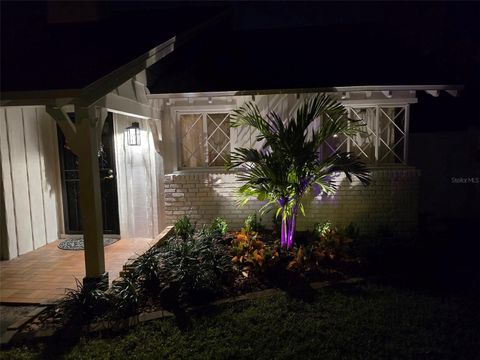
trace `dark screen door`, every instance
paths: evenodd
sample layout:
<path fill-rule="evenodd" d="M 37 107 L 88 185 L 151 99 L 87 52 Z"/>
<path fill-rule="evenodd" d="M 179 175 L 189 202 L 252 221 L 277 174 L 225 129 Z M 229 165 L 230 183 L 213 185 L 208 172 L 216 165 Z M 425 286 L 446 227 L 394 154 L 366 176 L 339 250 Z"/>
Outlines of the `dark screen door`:
<path fill-rule="evenodd" d="M 115 175 L 116 177 L 112 113 L 109 113 L 104 126 L 102 134 L 102 141 L 99 152 L 99 166 L 101 189 L 103 228 L 105 234 L 119 234 L 118 199 L 116 182 Z M 82 226 L 80 212 L 80 206 L 78 158 L 70 149 L 61 130 L 57 129 L 58 135 L 63 195 L 63 205 L 65 225 L 65 232 L 68 234 L 77 234 L 82 233 Z"/>

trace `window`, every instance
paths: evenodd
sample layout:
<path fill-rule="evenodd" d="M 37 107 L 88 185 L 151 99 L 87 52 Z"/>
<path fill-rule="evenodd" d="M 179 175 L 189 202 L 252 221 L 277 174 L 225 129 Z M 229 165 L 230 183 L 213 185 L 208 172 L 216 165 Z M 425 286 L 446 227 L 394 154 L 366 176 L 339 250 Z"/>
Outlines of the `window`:
<path fill-rule="evenodd" d="M 406 163 L 406 147 L 408 128 L 408 105 L 397 106 L 391 105 L 379 105 L 375 106 L 355 107 L 347 107 L 348 115 L 350 119 L 362 121 L 364 125 L 362 132 L 351 136 L 339 135 L 327 141 L 324 151 L 326 155 L 330 155 L 337 151 L 351 151 L 355 153 L 364 161 L 370 163 L 383 164 Z M 323 119 L 323 121 L 328 121 L 328 119 Z"/>
<path fill-rule="evenodd" d="M 194 112 L 196 113 L 182 113 L 178 115 L 178 126 L 180 137 L 180 168 L 195 168 L 222 167 L 230 159 L 230 118 L 229 113 Z"/>

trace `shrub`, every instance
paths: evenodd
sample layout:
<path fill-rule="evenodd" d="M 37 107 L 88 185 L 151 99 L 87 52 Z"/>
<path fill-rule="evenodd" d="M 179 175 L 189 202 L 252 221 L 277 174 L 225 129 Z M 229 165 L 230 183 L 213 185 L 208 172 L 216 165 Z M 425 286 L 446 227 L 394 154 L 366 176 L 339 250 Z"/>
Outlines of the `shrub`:
<path fill-rule="evenodd" d="M 195 232 L 196 224 L 192 224 L 188 216 L 183 216 L 176 221 L 174 225 L 174 229 L 176 236 L 177 236 L 185 240 L 193 236 Z"/>
<path fill-rule="evenodd" d="M 209 232 L 212 237 L 221 237 L 225 236 L 228 230 L 228 226 L 227 221 L 222 218 L 218 217 L 214 219 L 210 225 L 209 230 Z"/>
<path fill-rule="evenodd" d="M 133 273 L 139 286 L 141 292 L 145 294 L 154 294 L 158 292 L 159 288 L 160 271 L 159 268 L 159 252 L 160 250 L 156 247 L 152 247 L 143 254 L 136 259 L 135 263 L 135 267 Z"/>
<path fill-rule="evenodd" d="M 231 271 L 231 263 L 226 249 L 206 232 L 200 232 L 186 240 L 178 237 L 172 239 L 160 248 L 159 257 L 159 264 L 162 292 L 168 295 L 175 304 L 182 307 L 192 303 L 197 303 L 211 298 L 220 292 L 226 275 Z"/>
<path fill-rule="evenodd" d="M 333 261 L 348 260 L 359 260 L 354 257 L 351 244 L 353 240 L 348 234 L 354 234 L 356 230 L 353 226 L 343 229 L 339 229 L 328 222 L 321 224 L 315 224 L 313 234 L 315 236 L 297 247 L 293 247 L 291 252 L 293 257 L 287 265 L 287 269 L 296 271 L 301 273 L 319 270 L 324 266 Z"/>
<path fill-rule="evenodd" d="M 109 314 L 111 318 L 121 318 L 134 315 L 138 313 L 139 303 L 139 291 L 135 279 L 135 275 L 127 273 L 126 275 L 113 282 L 111 287 L 107 293 L 110 301 L 110 306 L 111 306 Z"/>
<path fill-rule="evenodd" d="M 105 291 L 99 289 L 85 286 L 76 278 L 76 289 L 69 289 L 65 296 L 60 301 L 57 306 L 58 310 L 63 313 L 63 319 L 65 323 L 72 323 L 87 324 L 97 317 L 105 315 L 109 308 L 109 301 Z"/>
<path fill-rule="evenodd" d="M 318 243 L 312 243 L 303 245 L 297 247 L 292 249 L 293 257 L 287 264 L 287 269 L 290 270 L 297 271 L 301 273 L 307 272 L 315 269 L 319 267 L 320 263 L 323 258 L 323 254 L 319 249 Z"/>
<path fill-rule="evenodd" d="M 314 235 L 318 237 L 318 238 L 325 235 L 327 231 L 329 231 L 331 228 L 331 223 L 327 221 L 328 222 L 322 223 L 318 223 L 314 225 L 314 229 L 313 231 Z"/>
<path fill-rule="evenodd" d="M 327 222 L 323 224 L 316 224 L 314 227 L 314 234 L 319 237 L 317 252 L 318 251 L 322 257 L 328 260 L 336 260 L 348 257 L 351 252 L 351 246 L 353 239 L 345 235 L 345 232 L 340 230 L 336 227 L 332 227 L 331 223 Z"/>
<path fill-rule="evenodd" d="M 278 250 L 269 248 L 261 239 L 261 236 L 255 232 L 247 232 L 243 230 L 237 233 L 231 244 L 232 263 L 238 265 L 244 276 L 248 277 L 250 272 L 253 271 L 257 273 L 261 273 L 274 265 L 279 258 Z"/>
<path fill-rule="evenodd" d="M 261 232 L 265 230 L 265 226 L 261 224 L 262 220 L 260 216 L 257 220 L 257 215 L 258 214 L 255 213 L 248 215 L 244 222 L 243 228 L 242 229 L 245 233 L 249 233 L 253 231 L 257 232 Z"/>

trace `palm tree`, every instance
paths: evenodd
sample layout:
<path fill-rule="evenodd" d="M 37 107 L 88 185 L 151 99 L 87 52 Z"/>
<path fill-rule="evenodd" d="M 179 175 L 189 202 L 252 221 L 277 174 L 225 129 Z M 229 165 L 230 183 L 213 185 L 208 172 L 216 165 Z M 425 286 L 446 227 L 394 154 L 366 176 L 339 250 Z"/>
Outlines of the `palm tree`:
<path fill-rule="evenodd" d="M 348 136 L 360 133 L 362 124 L 358 121 L 348 119 L 346 109 L 334 99 L 326 95 L 322 94 L 305 101 L 298 109 L 294 117 L 285 122 L 273 111 L 268 113 L 264 119 L 255 102 L 249 102 L 236 110 L 232 116 L 231 127 L 251 126 L 258 132 L 257 141 L 264 143 L 259 150 L 252 148 L 237 148 L 233 151 L 227 169 L 240 168 L 238 180 L 245 182 L 239 189 L 244 205 L 252 196 L 267 203 L 261 208 L 263 212 L 278 206 L 276 216 L 281 216 L 281 246 L 289 249 L 292 245 L 298 211 L 304 214 L 302 198 L 312 188 L 316 196 L 321 191 L 330 195 L 336 191 L 335 174 L 344 172 L 348 180 L 352 182 L 352 175 L 358 178 L 366 186 L 370 181 L 370 174 L 365 164 L 358 159 L 353 153 L 337 151 L 322 158 L 321 147 L 329 138 L 343 134 Z M 323 119 L 321 126 L 317 130 L 310 126 L 317 117 Z"/>

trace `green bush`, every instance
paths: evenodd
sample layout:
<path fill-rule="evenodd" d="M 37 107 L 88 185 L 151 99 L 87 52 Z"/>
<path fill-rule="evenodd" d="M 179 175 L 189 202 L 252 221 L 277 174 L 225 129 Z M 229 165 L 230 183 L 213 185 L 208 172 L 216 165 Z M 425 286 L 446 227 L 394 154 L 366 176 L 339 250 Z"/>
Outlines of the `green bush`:
<path fill-rule="evenodd" d="M 77 289 L 70 289 L 64 297 L 59 302 L 56 307 L 56 311 L 60 313 L 65 324 L 74 324 L 81 325 L 88 324 L 96 320 L 106 318 L 115 319 L 127 317 L 138 313 L 140 300 L 137 282 L 133 274 L 127 275 L 114 282 L 108 290 L 104 291 L 97 288 L 85 286 L 82 282 L 76 279 Z"/>
<path fill-rule="evenodd" d="M 324 224 L 320 223 L 314 224 L 314 229 L 313 231 L 315 236 L 318 237 L 324 236 L 332 227 L 330 222 L 326 221 L 328 222 L 322 223 Z"/>
<path fill-rule="evenodd" d="M 258 232 L 264 231 L 266 227 L 262 224 L 262 220 L 259 216 L 257 220 L 257 215 L 258 214 L 254 213 L 249 215 L 248 215 L 244 222 L 243 228 L 242 229 L 245 233 L 249 233 L 253 231 Z"/>
<path fill-rule="evenodd" d="M 220 217 L 218 217 L 214 219 L 210 225 L 209 230 L 210 235 L 214 237 L 224 237 L 228 230 L 228 226 L 227 221 Z"/>
<path fill-rule="evenodd" d="M 176 237 L 169 240 L 165 245 L 161 247 L 159 253 L 160 285 L 164 296 L 170 297 L 167 301 L 172 306 L 177 306 L 182 307 L 194 303 L 198 303 L 211 298 L 217 294 L 222 290 L 224 280 L 226 275 L 231 272 L 231 263 L 230 258 L 225 247 L 205 232 L 200 232 L 186 240 L 180 237 Z"/>
<path fill-rule="evenodd" d="M 177 236 L 185 240 L 193 236 L 195 232 L 196 224 L 192 224 L 188 216 L 183 216 L 176 221 L 174 225 L 174 229 L 176 236 Z"/>
<path fill-rule="evenodd" d="M 60 301 L 57 305 L 57 309 L 63 314 L 63 319 L 65 323 L 72 323 L 87 324 L 97 317 L 102 317 L 107 313 L 110 307 L 108 298 L 105 291 L 83 285 L 83 283 L 75 278 L 77 289 L 69 289 L 65 296 Z"/>
<path fill-rule="evenodd" d="M 133 273 L 139 286 L 140 291 L 145 295 L 150 296 L 155 295 L 159 290 L 160 273 L 159 266 L 159 247 L 152 247 L 143 254 L 137 258 L 134 264 L 135 265 Z"/>
<path fill-rule="evenodd" d="M 173 308 L 179 308 L 210 299 L 221 292 L 226 281 L 230 279 L 232 268 L 231 260 L 227 248 L 221 241 L 228 228 L 226 221 L 220 218 L 214 219 L 208 228 L 204 226 L 201 230 L 195 233 L 195 227 L 185 215 L 177 221 L 175 225 L 176 236 L 168 240 L 161 247 L 152 247 L 136 260 L 132 271 L 113 283 L 110 289 L 106 291 L 84 287 L 82 283 L 77 280 L 77 288 L 70 290 L 57 307 L 67 322 L 75 322 L 81 324 L 87 324 L 99 318 L 118 319 L 137 314 L 141 303 L 160 294 L 160 298 L 168 298 L 169 305 Z"/>
<path fill-rule="evenodd" d="M 352 224 L 345 228 L 344 229 L 332 226 L 330 222 L 326 222 L 322 224 L 314 224 L 314 235 L 317 239 L 316 244 L 316 248 L 319 254 L 326 259 L 335 260 L 344 258 L 348 258 L 352 256 L 352 244 L 355 239 L 351 236 L 356 236 L 357 232 L 356 228 Z"/>
<path fill-rule="evenodd" d="M 134 315 L 138 313 L 140 299 L 138 285 L 134 274 L 127 274 L 112 283 L 111 289 L 107 292 L 111 308 L 108 315 L 113 318 L 122 318 Z"/>

